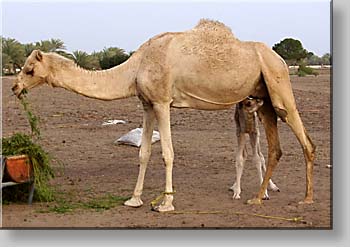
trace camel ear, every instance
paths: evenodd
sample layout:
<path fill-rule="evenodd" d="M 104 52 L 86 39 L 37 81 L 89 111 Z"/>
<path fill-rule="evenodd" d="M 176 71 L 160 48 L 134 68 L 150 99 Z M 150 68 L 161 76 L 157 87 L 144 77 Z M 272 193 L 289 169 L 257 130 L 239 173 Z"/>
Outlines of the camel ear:
<path fill-rule="evenodd" d="M 258 107 L 261 107 L 263 104 L 264 103 L 262 99 L 257 99 L 257 103 Z"/>
<path fill-rule="evenodd" d="M 34 55 L 35 53 L 35 57 L 39 62 L 42 61 L 43 54 L 42 53 L 40 50 L 35 50 L 34 53 L 35 51 Z"/>

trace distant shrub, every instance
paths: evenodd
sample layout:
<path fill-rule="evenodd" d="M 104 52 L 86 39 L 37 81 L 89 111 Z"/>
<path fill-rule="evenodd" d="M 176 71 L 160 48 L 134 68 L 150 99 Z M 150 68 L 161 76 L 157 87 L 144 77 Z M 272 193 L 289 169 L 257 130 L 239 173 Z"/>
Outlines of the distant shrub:
<path fill-rule="evenodd" d="M 305 66 L 307 65 L 299 65 L 298 71 L 297 73 L 299 77 L 303 77 L 307 75 L 312 75 L 317 76 L 319 73 L 312 68 L 310 67 Z"/>

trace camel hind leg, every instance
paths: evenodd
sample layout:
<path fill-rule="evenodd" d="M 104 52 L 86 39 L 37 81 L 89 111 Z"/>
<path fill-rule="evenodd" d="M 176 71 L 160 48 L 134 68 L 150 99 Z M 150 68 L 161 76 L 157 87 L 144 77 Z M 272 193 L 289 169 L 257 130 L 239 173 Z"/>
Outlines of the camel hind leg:
<path fill-rule="evenodd" d="M 295 111 L 289 112 L 287 110 L 287 115 L 285 118 L 286 122 L 293 131 L 302 147 L 304 155 L 306 166 L 306 192 L 304 200 L 299 203 L 303 204 L 305 203 L 308 204 L 313 203 L 313 172 L 315 153 L 316 146 L 313 144 L 304 127 L 298 112 L 296 109 Z"/>
<path fill-rule="evenodd" d="M 300 203 L 313 203 L 313 170 L 316 146 L 312 142 L 305 129 L 297 109 L 293 93 L 289 76 L 288 68 L 284 62 L 276 53 L 270 52 L 265 52 L 261 57 L 263 77 L 273 106 L 275 111 L 280 118 L 289 125 L 301 145 L 304 154 L 306 166 L 306 194 L 304 200 Z"/>
<path fill-rule="evenodd" d="M 315 150 L 316 148 L 311 139 L 308 135 L 305 129 L 299 114 L 295 106 L 295 104 L 290 106 L 285 103 L 283 108 L 275 107 L 276 112 L 283 112 L 278 115 L 287 123 L 294 133 L 300 144 L 302 148 L 304 155 L 306 166 L 306 192 L 304 200 L 299 203 L 304 203 L 308 204 L 313 203 L 313 171 L 315 155 Z"/>

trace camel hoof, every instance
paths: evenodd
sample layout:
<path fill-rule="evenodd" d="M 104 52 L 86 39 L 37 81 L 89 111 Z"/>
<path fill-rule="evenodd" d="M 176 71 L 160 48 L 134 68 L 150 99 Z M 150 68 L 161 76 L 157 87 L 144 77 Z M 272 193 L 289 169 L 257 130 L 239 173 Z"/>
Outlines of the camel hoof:
<path fill-rule="evenodd" d="M 304 200 L 299 202 L 299 205 L 309 204 L 313 204 L 313 200 L 311 199 L 306 199 L 308 198 L 304 199 Z"/>
<path fill-rule="evenodd" d="M 269 190 L 276 192 L 280 192 L 280 189 L 274 184 L 270 184 L 268 187 Z"/>
<path fill-rule="evenodd" d="M 233 195 L 233 199 L 237 200 L 241 199 L 239 194 L 234 193 L 236 194 Z"/>
<path fill-rule="evenodd" d="M 270 198 L 267 194 L 263 196 L 265 197 L 262 198 L 262 200 L 270 200 Z"/>
<path fill-rule="evenodd" d="M 248 199 L 247 204 L 252 205 L 261 205 L 262 204 L 262 200 L 257 198 L 254 198 L 249 200 Z"/>
<path fill-rule="evenodd" d="M 133 207 L 135 208 L 140 207 L 144 204 L 143 203 L 140 197 L 134 197 L 133 195 L 133 197 L 126 201 L 124 203 L 125 206 Z"/>
<path fill-rule="evenodd" d="M 160 212 L 167 212 L 174 211 L 175 209 L 173 205 L 158 205 L 160 206 L 156 206 L 152 208 L 153 211 Z"/>
<path fill-rule="evenodd" d="M 240 197 L 241 189 L 239 188 L 238 187 L 236 183 L 234 183 L 234 185 L 230 187 L 230 191 L 231 190 L 234 192 L 233 197 L 233 199 L 240 199 Z"/>

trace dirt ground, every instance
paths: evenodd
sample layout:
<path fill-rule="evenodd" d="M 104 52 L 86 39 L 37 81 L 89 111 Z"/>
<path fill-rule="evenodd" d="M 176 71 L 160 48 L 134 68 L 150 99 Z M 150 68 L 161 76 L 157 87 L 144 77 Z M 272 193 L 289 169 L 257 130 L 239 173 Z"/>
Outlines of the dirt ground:
<path fill-rule="evenodd" d="M 154 143 L 151 160 L 146 175 L 143 197 L 144 205 L 136 209 L 120 205 L 107 210 L 98 211 L 87 208 L 78 208 L 66 213 L 49 212 L 42 209 L 51 208 L 56 202 L 45 203 L 35 202 L 30 207 L 24 203 L 13 203 L 2 206 L 2 227 L 8 228 L 19 227 L 54 227 L 153 228 L 287 228 L 332 228 L 332 208 L 331 181 L 332 169 L 325 167 L 331 163 L 331 88 L 330 75 L 329 71 L 322 71 L 319 76 L 291 77 L 298 108 L 306 128 L 317 147 L 317 154 L 314 171 L 315 202 L 311 205 L 299 205 L 298 201 L 303 199 L 305 191 L 305 165 L 301 148 L 295 137 L 287 125 L 279 120 L 279 130 L 283 155 L 272 178 L 282 192 L 270 192 L 270 200 L 266 201 L 260 206 L 247 205 L 246 201 L 257 193 L 259 186 L 256 168 L 248 158 L 242 178 L 242 192 L 240 200 L 232 200 L 232 192 L 228 190 L 235 178 L 234 154 L 237 148 L 233 118 L 233 109 L 221 111 L 202 111 L 187 109 L 172 109 L 171 120 L 175 156 L 173 178 L 173 183 L 176 190 L 174 205 L 178 214 L 163 214 L 151 211 L 149 203 L 164 190 L 165 180 L 165 170 L 162 162 L 160 143 Z M 108 102 L 89 99 L 61 89 L 53 89 L 45 86 L 31 90 L 29 97 L 34 112 L 39 116 L 42 135 L 41 143 L 46 150 L 65 164 L 64 173 L 58 171 L 51 184 L 64 196 L 67 201 L 74 202 L 109 194 L 128 197 L 132 194 L 138 174 L 138 148 L 112 144 L 117 138 L 142 124 L 142 108 L 137 98 Z M 2 118 L 3 136 L 7 137 L 16 132 L 29 132 L 29 126 L 19 101 L 12 95 L 10 90 L 13 78 L 5 76 L 2 81 Z M 253 214 L 276 216 L 287 218 L 303 217 L 304 222 L 296 222 L 273 218 L 264 218 Z M 103 122 L 112 119 L 126 120 L 127 124 L 102 126 Z M 262 130 L 261 144 L 266 158 L 267 146 L 263 129 Z"/>

